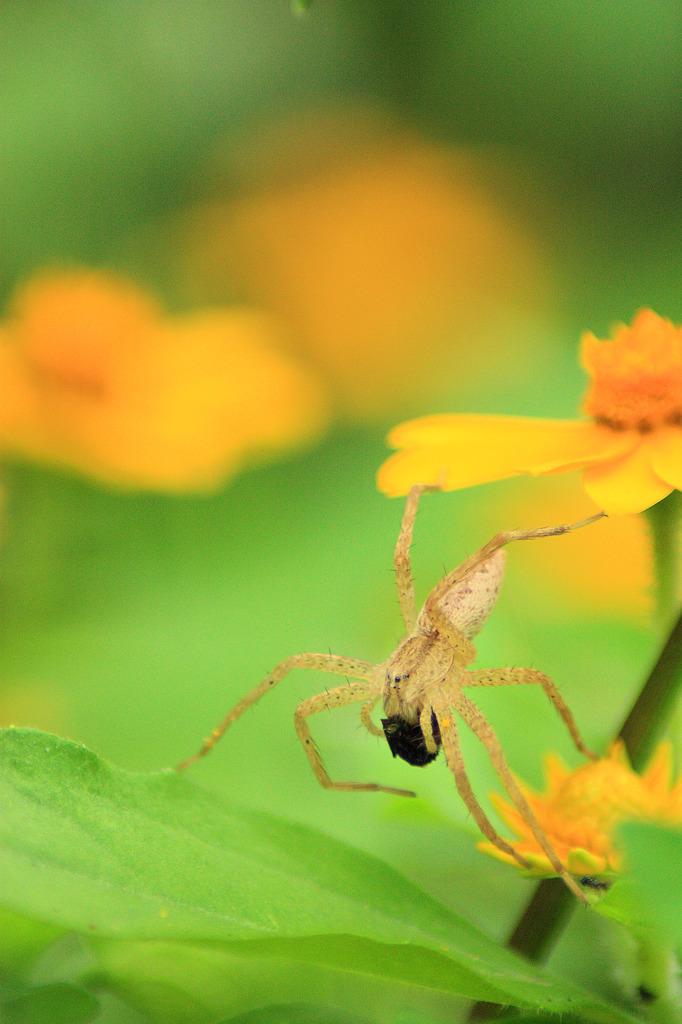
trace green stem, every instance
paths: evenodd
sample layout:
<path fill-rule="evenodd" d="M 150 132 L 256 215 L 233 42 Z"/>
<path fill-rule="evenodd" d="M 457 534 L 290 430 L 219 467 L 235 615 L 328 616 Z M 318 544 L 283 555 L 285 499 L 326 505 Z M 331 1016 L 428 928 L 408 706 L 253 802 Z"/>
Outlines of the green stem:
<path fill-rule="evenodd" d="M 643 770 L 664 730 L 682 686 L 682 612 L 674 625 L 646 682 L 617 735 L 624 741 L 630 762 L 636 771 Z"/>
<path fill-rule="evenodd" d="M 655 593 L 657 618 L 665 626 L 669 622 L 678 604 L 680 569 L 680 523 L 682 519 L 682 491 L 673 491 L 668 497 L 644 511 L 651 533 L 656 587 Z"/>
<path fill-rule="evenodd" d="M 682 992 L 680 987 L 679 968 L 674 950 L 666 944 L 659 941 L 652 941 L 649 937 L 635 934 L 638 945 L 638 956 L 639 994 L 646 1017 L 653 1024 L 679 1024 L 682 1020 Z"/>
<path fill-rule="evenodd" d="M 534 962 L 542 963 L 548 958 L 563 929 L 568 923 L 576 905 L 576 899 L 560 878 L 547 878 L 540 882 L 507 942 L 507 946 Z M 474 1004 L 470 1012 L 469 1021 L 493 1020 L 507 1011 L 500 1005 L 481 1001 Z"/>

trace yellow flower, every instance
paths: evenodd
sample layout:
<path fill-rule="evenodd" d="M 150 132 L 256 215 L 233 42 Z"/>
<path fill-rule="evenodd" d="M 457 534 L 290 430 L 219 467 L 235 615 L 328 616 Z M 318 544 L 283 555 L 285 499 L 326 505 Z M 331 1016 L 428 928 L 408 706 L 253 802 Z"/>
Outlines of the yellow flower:
<path fill-rule="evenodd" d="M 623 515 L 602 520 L 598 529 L 576 531 L 570 545 L 557 544 L 550 556 L 544 545 L 530 545 L 523 552 L 523 574 L 513 580 L 515 609 L 519 601 L 541 619 L 556 616 L 559 602 L 564 613 L 579 616 L 619 619 L 624 617 L 641 623 L 649 621 L 653 610 L 654 577 L 650 538 L 644 518 L 640 515 Z M 566 474 L 538 477 L 531 493 L 520 478 L 509 482 L 507 487 L 492 494 L 482 507 L 477 503 L 464 512 L 471 535 L 492 536 L 502 523 L 516 523 L 576 521 L 591 514 L 591 501 Z M 548 601 L 538 601 L 538 594 L 547 595 Z"/>
<path fill-rule="evenodd" d="M 535 475 L 583 469 L 583 486 L 591 498 L 610 515 L 640 512 L 661 500 L 673 490 L 682 488 L 682 328 L 646 309 L 636 315 L 631 326 L 617 326 L 611 340 L 599 340 L 589 333 L 582 337 L 581 362 L 593 380 L 582 406 L 590 421 L 563 421 L 503 416 L 463 415 L 429 416 L 399 425 L 389 434 L 389 444 L 402 450 L 389 458 L 379 470 L 378 487 L 391 496 L 406 493 L 414 482 L 438 484 L 450 490 L 525 473 Z"/>
<path fill-rule="evenodd" d="M 454 386 L 464 390 L 499 366 L 498 338 L 502 324 L 523 323 L 549 305 L 547 260 L 527 225 L 507 211 L 488 178 L 492 166 L 496 175 L 506 173 L 495 154 L 452 149 L 419 139 L 354 109 L 351 118 L 328 114 L 326 120 L 271 127 L 266 136 L 266 148 L 253 162 L 259 171 L 243 197 L 212 198 L 189 213 L 180 250 L 186 263 L 186 278 L 200 294 L 221 298 L 239 286 L 249 299 L 287 319 L 297 348 L 320 371 L 345 416 L 366 421 L 401 409 L 425 407 L 419 396 L 451 394 Z M 501 354 L 512 374 L 518 349 Z M 464 358 L 470 371 L 466 379 L 459 369 Z M 536 344 L 526 331 L 523 345 Z"/>
<path fill-rule="evenodd" d="M 660 744 L 645 772 L 640 777 L 630 767 L 622 742 L 616 741 L 604 758 L 571 771 L 554 755 L 547 757 L 545 768 L 547 791 L 541 796 L 522 785 L 523 792 L 549 842 L 569 871 L 578 875 L 602 875 L 621 871 L 622 858 L 614 839 L 614 831 L 618 823 L 629 820 L 646 820 L 682 825 L 682 778 L 673 784 L 671 747 L 666 743 Z M 557 874 L 516 808 L 494 793 L 492 799 L 501 817 L 519 838 L 510 844 L 530 862 L 532 875 L 549 876 Z M 484 841 L 478 848 L 497 859 L 517 866 L 516 860 Z"/>
<path fill-rule="evenodd" d="M 11 315 L 0 338 L 0 385 L 11 398 L 0 415 L 0 446 L 6 454 L 72 468 L 111 485 L 157 489 L 212 488 L 251 459 L 310 440 L 323 428 L 327 418 L 327 401 L 317 380 L 296 360 L 279 352 L 282 330 L 277 319 L 250 309 L 212 309 L 176 317 L 165 315 L 150 295 L 103 272 L 74 271 L 41 277 L 25 285 L 15 296 Z"/>

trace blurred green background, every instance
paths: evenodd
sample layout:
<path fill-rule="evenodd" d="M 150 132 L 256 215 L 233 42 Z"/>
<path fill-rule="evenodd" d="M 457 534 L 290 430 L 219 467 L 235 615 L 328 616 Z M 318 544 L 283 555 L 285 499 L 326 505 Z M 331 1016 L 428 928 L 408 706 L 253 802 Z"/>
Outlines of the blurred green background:
<path fill-rule="evenodd" d="M 584 388 L 575 348 L 582 329 L 603 334 L 644 305 L 680 321 L 682 281 L 679 275 L 682 13 L 671 3 L 447 2 L 316 0 L 305 17 L 296 17 L 285 0 L 116 3 L 4 3 L 0 39 L 0 288 L 4 296 L 46 266 L 110 267 L 156 293 L 171 311 L 239 301 L 274 310 L 289 324 L 295 351 L 317 371 L 332 397 L 333 425 L 313 446 L 249 470 L 208 495 L 119 492 L 49 467 L 7 462 L 2 482 L 0 717 L 77 739 L 118 765 L 145 771 L 168 767 L 190 754 L 234 702 L 290 653 L 320 649 L 380 662 L 402 636 L 391 562 L 403 507 L 374 490 L 387 429 L 408 416 L 440 410 L 574 417 Z M 299 672 L 247 715 L 191 776 L 219 793 L 309 824 L 383 856 L 443 901 L 503 937 L 531 886 L 475 851 L 475 833 L 442 760 L 422 772 L 392 761 L 384 743 L 364 733 L 353 707 L 312 723 L 332 776 L 418 789 L 419 803 L 368 794 L 328 794 L 316 784 L 292 729 L 295 704 L 328 685 L 328 678 Z M 559 683 L 590 745 L 600 751 L 619 725 L 657 649 L 647 610 L 647 561 L 640 523 L 600 524 L 591 539 L 566 538 L 511 552 L 505 594 L 478 644 L 480 665 L 525 664 L 546 671 Z M 414 558 L 418 597 L 498 529 L 564 521 L 589 510 L 575 475 L 568 481 L 515 481 L 424 499 L 415 530 Z M 536 786 L 542 781 L 539 751 L 556 749 L 573 764 L 578 758 L 541 692 L 480 694 L 516 772 Z M 580 916 L 563 939 L 554 967 L 613 994 L 600 962 L 599 921 Z M 373 1019 L 452 1019 L 442 1001 L 411 1009 L 391 990 L 359 994 L 350 986 L 349 1006 L 374 1005 Z M 479 795 L 496 787 L 491 768 L 466 735 L 467 764 Z M 284 983 L 274 967 L 268 986 L 275 1002 Z M 338 1005 L 346 998 L 333 980 L 326 983 Z"/>

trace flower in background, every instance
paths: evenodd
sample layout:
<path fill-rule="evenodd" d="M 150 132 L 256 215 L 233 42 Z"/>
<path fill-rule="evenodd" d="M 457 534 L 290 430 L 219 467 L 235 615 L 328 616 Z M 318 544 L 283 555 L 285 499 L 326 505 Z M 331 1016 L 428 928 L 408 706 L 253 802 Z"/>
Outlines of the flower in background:
<path fill-rule="evenodd" d="M 505 176 L 501 160 L 492 154 L 459 151 L 424 141 L 355 109 L 351 118 L 330 113 L 326 121 L 299 118 L 300 124 L 269 128 L 240 197 L 216 198 L 197 206 L 185 219 L 183 243 L 175 247 L 185 255 L 186 283 L 198 296 L 221 300 L 238 288 L 247 298 L 287 319 L 297 350 L 318 368 L 345 414 L 362 420 L 407 408 L 419 410 L 429 398 L 474 388 L 501 361 L 511 380 L 519 371 L 519 353 L 534 345 L 527 323 L 548 305 L 546 260 L 526 224 L 507 210 L 487 177 L 490 171 Z M 499 331 L 520 323 L 513 343 L 500 353 Z"/>
<path fill-rule="evenodd" d="M 622 742 L 616 740 L 606 757 L 571 771 L 554 755 L 547 757 L 545 766 L 547 790 L 542 796 L 522 785 L 522 790 L 540 825 L 560 859 L 571 873 L 578 875 L 600 876 L 622 870 L 622 859 L 614 833 L 617 825 L 625 821 L 653 821 L 669 824 L 682 824 L 682 778 L 673 783 L 671 747 L 666 743 L 660 744 L 645 772 L 640 777 L 630 767 Z M 531 864 L 530 873 L 537 876 L 552 876 L 557 874 L 516 808 L 494 793 L 491 797 L 500 816 L 519 838 L 509 844 Z M 496 859 L 518 866 L 514 858 L 483 841 L 478 848 Z"/>
<path fill-rule="evenodd" d="M 78 270 L 39 277 L 18 290 L 0 340 L 0 385 L 10 398 L 0 414 L 0 448 L 9 455 L 72 468 L 107 484 L 152 489 L 200 489 L 214 487 L 249 461 L 305 443 L 320 433 L 327 421 L 327 403 L 321 384 L 299 361 L 281 352 L 283 328 L 275 318 L 251 309 L 211 309 L 173 317 L 164 314 L 150 295 L 106 273 Z"/>
<path fill-rule="evenodd" d="M 560 606 L 564 612 L 591 618 L 648 622 L 653 611 L 654 569 L 647 523 L 641 515 L 626 515 L 602 519 L 596 529 L 575 531 L 570 545 L 558 544 L 552 548 L 551 559 L 544 545 L 528 545 L 523 552 L 523 573 L 509 580 L 515 589 L 513 600 L 515 605 L 519 602 L 540 619 L 555 618 Z M 548 475 L 538 479 L 531 492 L 519 481 L 511 481 L 502 493 L 493 492 L 483 505 L 477 503 L 465 514 L 471 522 L 472 536 L 491 536 L 502 527 L 578 521 L 591 515 L 591 502 L 568 475 Z M 548 601 L 538 601 L 538 594 L 547 595 Z"/>
<path fill-rule="evenodd" d="M 385 462 L 378 473 L 378 487 L 390 495 L 404 494 L 415 482 L 439 484 L 449 490 L 524 473 L 535 475 L 583 469 L 583 486 L 593 501 L 609 515 L 640 512 L 661 500 L 673 490 L 682 488 L 682 328 L 646 309 L 636 315 L 631 326 L 618 326 L 610 340 L 599 340 L 589 333 L 582 337 L 582 363 L 592 380 L 582 408 L 591 420 L 564 421 L 502 416 L 466 415 L 435 415 L 401 424 L 389 434 L 388 444 L 401 450 Z"/>

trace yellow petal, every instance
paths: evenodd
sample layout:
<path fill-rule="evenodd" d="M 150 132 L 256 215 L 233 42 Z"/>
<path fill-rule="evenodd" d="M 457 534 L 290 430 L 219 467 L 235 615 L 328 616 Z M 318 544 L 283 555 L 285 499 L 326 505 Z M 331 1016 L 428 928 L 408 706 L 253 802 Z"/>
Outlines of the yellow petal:
<path fill-rule="evenodd" d="M 606 757 L 615 763 L 622 765 L 631 771 L 631 765 L 624 742 L 621 738 L 616 738 L 609 746 Z"/>
<path fill-rule="evenodd" d="M 558 791 L 563 783 L 570 775 L 569 770 L 557 755 L 553 754 L 549 754 L 545 757 L 544 764 L 544 773 L 546 781 L 546 789 L 548 793 L 553 793 Z"/>
<path fill-rule="evenodd" d="M 512 805 L 506 802 L 500 794 L 493 792 L 490 795 L 490 799 L 498 815 L 512 831 L 522 838 L 532 838 L 532 833 L 528 826 L 516 808 Z"/>
<path fill-rule="evenodd" d="M 543 853 L 536 853 L 529 851 L 524 851 L 523 855 L 528 862 L 530 868 L 524 874 L 536 876 L 556 876 L 556 869 L 551 864 L 548 857 Z"/>
<path fill-rule="evenodd" d="M 669 794 L 666 803 L 666 810 L 671 819 L 679 824 L 682 820 L 682 778 L 680 778 L 672 788 Z"/>
<path fill-rule="evenodd" d="M 607 866 L 606 858 L 601 855 L 592 852 L 578 847 L 569 850 L 566 866 L 571 873 L 579 875 L 598 875 L 603 874 Z"/>
<path fill-rule="evenodd" d="M 643 781 L 651 793 L 665 798 L 671 789 L 673 774 L 672 748 L 670 743 L 665 741 L 659 744 L 642 777 Z"/>
<path fill-rule="evenodd" d="M 652 467 L 655 473 L 667 484 L 672 488 L 682 490 L 682 430 L 677 426 L 657 431 L 651 435 L 652 457 Z"/>
<path fill-rule="evenodd" d="M 503 863 L 513 865 L 511 866 L 519 867 L 518 863 L 513 856 L 502 851 L 489 842 L 480 842 L 476 844 L 478 850 Z"/>
<path fill-rule="evenodd" d="M 399 425 L 389 435 L 388 444 L 404 449 L 390 457 L 380 468 L 377 479 L 379 489 L 391 496 L 405 494 L 414 483 L 436 484 L 447 490 L 466 487 L 523 473 L 537 474 L 570 470 L 617 457 L 632 446 L 635 436 L 629 432 L 616 432 L 589 422 L 549 420 L 521 417 L 474 415 L 441 415 L 425 417 Z"/>
<path fill-rule="evenodd" d="M 620 515 L 641 512 L 666 497 L 674 488 L 654 472 L 652 465 L 655 448 L 656 434 L 642 436 L 638 447 L 622 457 L 586 469 L 583 475 L 583 486 L 590 497 L 609 515 Z"/>
<path fill-rule="evenodd" d="M 0 336 L 0 446 L 6 444 L 8 438 L 18 425 L 34 413 L 36 398 L 31 375 L 26 373 L 23 365 L 14 348 L 3 333 Z"/>

